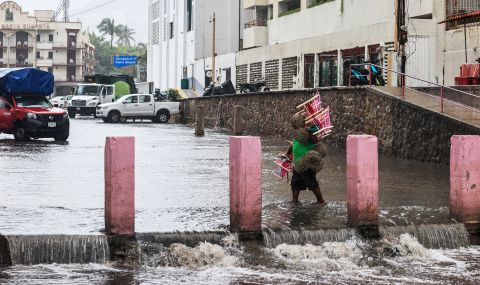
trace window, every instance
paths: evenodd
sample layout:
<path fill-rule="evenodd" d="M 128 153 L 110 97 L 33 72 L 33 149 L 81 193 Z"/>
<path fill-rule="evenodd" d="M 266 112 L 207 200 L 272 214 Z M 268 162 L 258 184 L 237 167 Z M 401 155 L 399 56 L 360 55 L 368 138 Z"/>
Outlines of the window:
<path fill-rule="evenodd" d="M 313 88 L 314 86 L 314 62 L 315 58 L 314 55 L 309 54 L 311 55 L 305 55 L 304 58 L 304 87 L 307 88 Z"/>
<path fill-rule="evenodd" d="M 171 40 L 174 36 L 174 27 L 173 22 L 170 22 L 169 25 L 169 37 Z"/>
<path fill-rule="evenodd" d="M 138 96 L 129 96 L 131 97 L 127 97 L 124 101 L 125 102 L 128 104 L 134 103 L 138 103 Z"/>
<path fill-rule="evenodd" d="M 41 37 L 40 34 L 37 34 L 36 37 L 36 41 L 39 42 L 41 41 Z"/>
<path fill-rule="evenodd" d="M 13 21 L 13 11 L 12 13 L 8 7 L 5 12 L 5 21 Z"/>
<path fill-rule="evenodd" d="M 38 50 L 36 53 L 36 59 L 40 59 L 40 53 Z"/>
<path fill-rule="evenodd" d="M 53 52 L 48 52 L 48 59 L 53 59 Z"/>
<path fill-rule="evenodd" d="M 232 80 L 231 79 L 231 68 L 227 68 L 226 70 L 225 68 L 226 77 L 226 81 Z"/>
<path fill-rule="evenodd" d="M 140 95 L 139 98 L 139 103 L 147 103 L 151 102 L 151 96 L 147 95 Z"/>
<path fill-rule="evenodd" d="M 189 31 L 193 30 L 193 15 L 192 4 L 193 0 L 187 0 L 187 31 Z"/>
<path fill-rule="evenodd" d="M 53 42 L 53 34 L 49 34 L 49 42 Z"/>

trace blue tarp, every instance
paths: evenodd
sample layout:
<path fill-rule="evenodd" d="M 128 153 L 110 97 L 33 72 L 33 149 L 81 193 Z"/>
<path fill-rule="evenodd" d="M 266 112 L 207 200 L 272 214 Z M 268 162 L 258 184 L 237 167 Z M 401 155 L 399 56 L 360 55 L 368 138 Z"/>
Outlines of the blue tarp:
<path fill-rule="evenodd" d="M 51 73 L 34 68 L 0 68 L 0 96 L 16 94 L 26 94 L 33 95 L 48 96 L 52 94 L 54 89 L 54 78 Z"/>

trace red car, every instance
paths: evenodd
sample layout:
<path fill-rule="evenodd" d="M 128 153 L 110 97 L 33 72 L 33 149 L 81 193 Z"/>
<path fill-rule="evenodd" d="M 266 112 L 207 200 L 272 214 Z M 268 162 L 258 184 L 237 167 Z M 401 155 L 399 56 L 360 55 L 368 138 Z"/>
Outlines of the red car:
<path fill-rule="evenodd" d="M 69 119 L 68 114 L 65 110 L 53 107 L 45 97 L 53 92 L 53 77 L 50 73 L 31 68 L 24 68 L 22 69 L 0 69 L 0 132 L 9 134 L 13 134 L 16 140 L 26 140 L 30 138 L 53 138 L 57 141 L 66 141 L 69 136 Z"/>

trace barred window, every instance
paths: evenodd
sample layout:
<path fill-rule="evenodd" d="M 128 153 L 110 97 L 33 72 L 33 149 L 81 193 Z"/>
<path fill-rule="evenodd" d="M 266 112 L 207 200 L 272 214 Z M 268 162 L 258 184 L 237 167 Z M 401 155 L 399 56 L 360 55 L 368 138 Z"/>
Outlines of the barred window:
<path fill-rule="evenodd" d="M 283 58 L 282 61 L 282 89 L 286 89 L 293 88 L 294 82 L 293 80 L 296 75 L 297 77 L 297 57 L 290 57 L 288 58 Z"/>
<path fill-rule="evenodd" d="M 447 19 L 453 16 L 460 15 L 480 10 L 480 0 L 446 0 L 446 9 Z M 457 28 L 465 23 L 467 24 L 480 23 L 480 17 L 475 17 L 473 18 L 449 22 L 446 24 L 447 29 L 453 28 Z"/>
<path fill-rule="evenodd" d="M 159 43 L 159 21 L 157 21 L 153 23 L 152 36 L 152 44 L 154 44 L 154 45 Z"/>
<path fill-rule="evenodd" d="M 155 20 L 159 18 L 160 16 L 160 5 L 158 1 L 154 3 L 153 2 L 151 9 L 152 16 L 152 20 Z"/>

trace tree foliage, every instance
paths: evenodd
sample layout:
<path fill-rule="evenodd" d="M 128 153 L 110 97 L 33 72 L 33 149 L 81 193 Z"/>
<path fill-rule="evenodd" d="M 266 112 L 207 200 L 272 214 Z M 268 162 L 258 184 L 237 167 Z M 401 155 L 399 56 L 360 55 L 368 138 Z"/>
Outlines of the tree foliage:
<path fill-rule="evenodd" d="M 132 74 L 136 77 L 137 73 L 137 66 L 131 66 L 123 68 L 117 68 L 113 67 L 113 55 L 130 55 L 137 56 L 139 61 L 138 65 L 142 68 L 146 68 L 147 56 L 147 51 L 146 44 L 142 43 L 136 42 L 134 37 L 135 31 L 126 25 L 115 25 L 115 19 L 106 18 L 97 26 L 99 33 L 92 32 L 88 33 L 91 43 L 96 47 L 95 58 L 97 63 L 95 67 L 95 73 L 107 74 L 111 73 Z M 115 37 L 117 38 L 116 42 L 114 41 Z"/>

